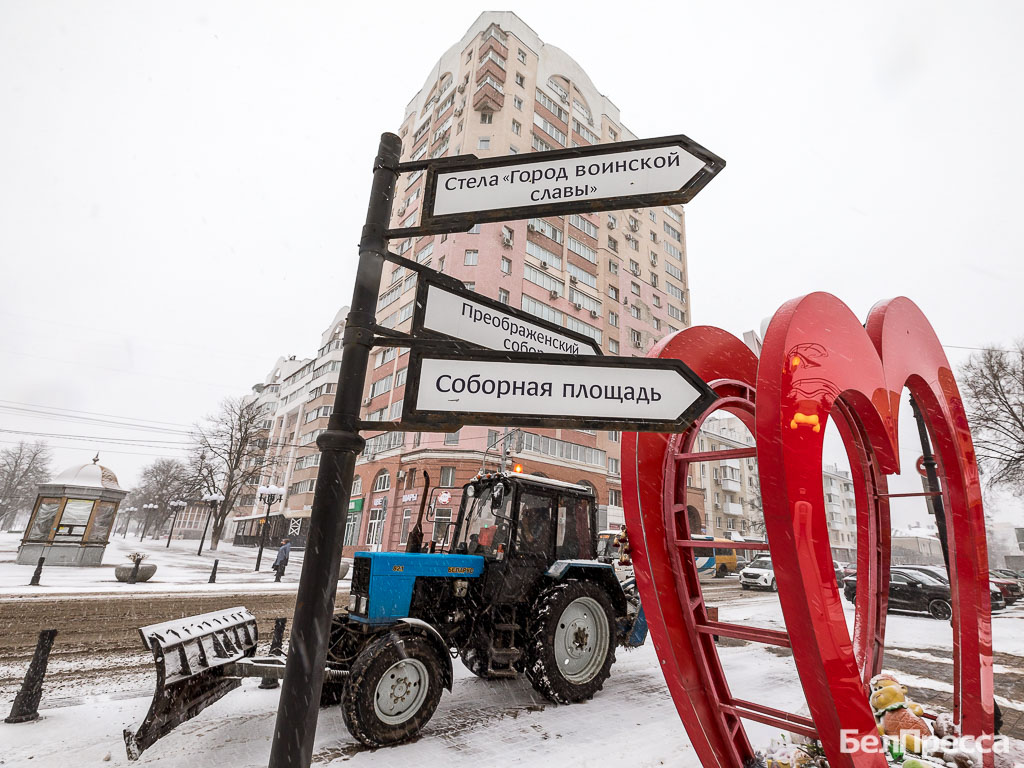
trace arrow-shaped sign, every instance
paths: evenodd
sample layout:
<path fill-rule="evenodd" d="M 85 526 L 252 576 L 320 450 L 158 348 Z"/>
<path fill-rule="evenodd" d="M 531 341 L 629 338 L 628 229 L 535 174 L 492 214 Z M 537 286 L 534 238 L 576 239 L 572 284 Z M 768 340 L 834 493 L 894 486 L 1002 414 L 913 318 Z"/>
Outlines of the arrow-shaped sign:
<path fill-rule="evenodd" d="M 489 349 L 523 352 L 600 355 L 600 346 L 595 340 L 466 289 L 454 287 L 435 278 L 428 272 L 421 272 L 419 278 L 420 292 L 417 297 L 412 332 L 417 335 L 424 331 L 434 334 L 442 334 Z"/>
<path fill-rule="evenodd" d="M 650 139 L 484 159 L 443 158 L 428 164 L 423 213 L 419 226 L 389 231 L 391 238 L 468 229 L 474 223 L 528 218 L 539 216 L 688 203 L 724 166 L 726 162 L 683 135 Z M 421 162 L 409 165 L 421 168 Z"/>
<path fill-rule="evenodd" d="M 408 428 L 449 428 L 462 425 L 564 427 L 579 429 L 612 429 L 675 432 L 686 428 L 716 400 L 716 394 L 691 370 L 679 360 L 656 358 L 616 358 L 596 356 L 538 355 L 474 352 L 471 356 L 412 351 L 402 422 Z"/>

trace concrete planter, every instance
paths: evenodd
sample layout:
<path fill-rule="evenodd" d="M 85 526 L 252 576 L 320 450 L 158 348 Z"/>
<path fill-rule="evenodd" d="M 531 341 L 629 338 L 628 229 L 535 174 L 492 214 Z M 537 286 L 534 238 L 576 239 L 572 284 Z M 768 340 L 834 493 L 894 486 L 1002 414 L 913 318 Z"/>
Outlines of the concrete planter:
<path fill-rule="evenodd" d="M 143 582 L 147 581 L 156 573 L 157 567 L 155 564 L 148 564 L 144 563 L 140 565 L 137 577 L 137 582 Z M 130 563 L 126 565 L 119 565 L 115 566 L 115 577 L 120 582 L 128 582 L 131 573 L 135 565 Z"/>

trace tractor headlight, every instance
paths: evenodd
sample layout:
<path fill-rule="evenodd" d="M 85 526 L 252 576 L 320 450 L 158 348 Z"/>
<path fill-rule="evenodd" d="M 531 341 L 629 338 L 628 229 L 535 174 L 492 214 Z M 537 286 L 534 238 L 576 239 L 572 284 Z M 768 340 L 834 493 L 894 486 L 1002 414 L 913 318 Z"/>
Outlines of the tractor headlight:
<path fill-rule="evenodd" d="M 368 605 L 368 596 L 360 596 L 358 599 L 358 608 L 357 613 L 365 615 L 367 613 Z"/>
<path fill-rule="evenodd" d="M 358 597 L 355 595 L 351 595 L 349 600 L 348 607 L 348 613 L 355 613 L 357 609 L 357 605 Z"/>

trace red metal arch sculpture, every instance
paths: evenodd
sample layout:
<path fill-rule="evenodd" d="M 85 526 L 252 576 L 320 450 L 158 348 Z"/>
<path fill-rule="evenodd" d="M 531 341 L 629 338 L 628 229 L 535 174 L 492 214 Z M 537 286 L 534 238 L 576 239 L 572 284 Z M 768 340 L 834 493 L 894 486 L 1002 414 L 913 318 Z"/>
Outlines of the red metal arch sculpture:
<path fill-rule="evenodd" d="M 759 362 L 741 341 L 716 328 L 690 328 L 661 342 L 651 355 L 682 358 L 722 396 L 715 407 L 731 411 L 755 432 L 765 518 L 786 626 L 802 628 L 794 634 L 709 622 L 691 554 L 694 547 L 685 513 L 685 476 L 698 424 L 679 436 L 628 433 L 623 440 L 623 489 L 638 581 L 651 631 L 676 706 L 702 765 L 737 768 L 753 753 L 740 720 L 751 719 L 819 738 L 833 767 L 885 766 L 884 757 L 872 752 L 844 752 L 840 747 L 840 730 L 866 735 L 877 733 L 866 695 L 866 681 L 881 668 L 888 583 L 888 496 L 885 475 L 898 471 L 897 422 L 899 397 L 905 384 L 922 407 L 940 464 L 949 526 L 954 603 L 955 715 L 967 735 L 992 733 L 991 639 L 983 520 L 975 461 L 963 409 L 949 365 L 929 324 L 912 302 L 899 298 L 874 307 L 866 330 L 839 299 L 820 292 L 786 303 L 771 321 Z M 832 417 L 847 447 L 857 493 L 859 582 L 854 637 L 850 639 L 832 569 L 821 481 L 821 454 L 824 425 Z M 726 635 L 791 647 L 811 715 L 809 719 L 731 697 L 711 636 Z"/>

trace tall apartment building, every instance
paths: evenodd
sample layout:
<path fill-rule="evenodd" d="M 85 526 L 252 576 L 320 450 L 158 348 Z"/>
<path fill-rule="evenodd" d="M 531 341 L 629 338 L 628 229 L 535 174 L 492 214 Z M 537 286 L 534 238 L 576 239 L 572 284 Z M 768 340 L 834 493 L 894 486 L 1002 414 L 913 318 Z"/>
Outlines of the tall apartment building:
<path fill-rule="evenodd" d="M 557 216 L 476 226 L 469 232 L 392 241 L 391 250 L 461 280 L 468 288 L 595 339 L 607 355 L 643 355 L 662 336 L 688 325 L 690 313 L 683 209 L 676 206 L 611 213 Z M 408 105 L 400 129 L 404 161 L 464 154 L 486 157 L 614 142 L 636 138 L 621 121 L 618 110 L 568 54 L 546 43 L 512 12 L 487 12 L 431 68 L 425 84 Z M 502 447 L 501 431 L 467 426 L 453 435 L 386 432 L 370 437 L 357 469 L 356 499 L 363 505 L 350 516 L 346 550 L 378 546 L 386 550 L 401 546 L 418 509 L 424 469 L 434 485 L 458 489 L 484 466 L 495 469 Z M 510 457 L 528 472 L 595 487 L 604 525 L 621 519 L 620 445 L 618 432 L 528 429 L 513 432 Z M 408 360 L 405 350 L 380 349 L 372 358 L 365 398 L 365 419 L 386 421 L 400 418 Z M 379 295 L 377 322 L 389 328 L 408 331 L 413 313 L 416 277 L 400 267 L 387 266 Z M 410 227 L 418 224 L 425 180 L 422 171 L 399 178 L 392 226 Z M 435 504 L 436 519 L 443 522 L 457 510 L 457 490 L 447 504 Z M 427 526 L 425 535 L 441 536 L 443 525 Z"/>

